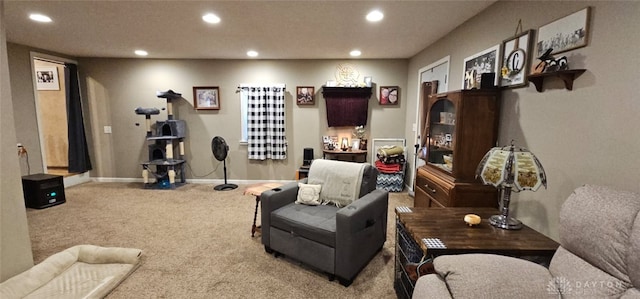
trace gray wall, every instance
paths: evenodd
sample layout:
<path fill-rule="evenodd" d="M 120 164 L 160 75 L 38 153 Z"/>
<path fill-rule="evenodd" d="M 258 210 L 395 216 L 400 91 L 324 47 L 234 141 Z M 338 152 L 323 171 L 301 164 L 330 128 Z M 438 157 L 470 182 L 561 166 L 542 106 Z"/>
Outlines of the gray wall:
<path fill-rule="evenodd" d="M 13 94 L 14 103 L 15 131 L 19 141 L 28 150 L 30 167 L 31 173 L 43 173 L 43 162 L 41 152 L 41 146 L 38 133 L 37 115 L 31 67 L 30 54 L 31 49 L 23 46 L 9 43 L 7 47 L 9 59 L 9 67 L 11 75 L 11 86 Z M 27 168 L 24 164 L 21 174 L 27 175 Z"/>
<path fill-rule="evenodd" d="M 187 178 L 223 179 L 223 169 L 211 154 L 210 143 L 213 136 L 223 136 L 230 147 L 230 157 L 227 162 L 229 180 L 291 180 L 295 178 L 295 172 L 302 164 L 303 148 L 312 147 L 317 158 L 322 156 L 320 144 L 322 135 L 327 135 L 326 106 L 321 94 L 321 86 L 328 80 L 335 80 L 336 67 L 342 63 L 349 63 L 357 69 L 361 76 L 373 76 L 373 81 L 378 85 L 398 85 L 403 92 L 406 85 L 407 60 L 174 60 L 81 58 L 79 62 L 90 113 L 94 169 L 91 176 L 125 178 L 138 178 L 141 174 L 140 162 L 148 159 L 145 137 L 144 116 L 135 115 L 134 109 L 138 107 L 165 107 L 167 102 L 155 96 L 156 91 L 171 89 L 182 94 L 184 99 L 175 101 L 173 106 L 175 117 L 186 121 L 188 129 L 185 147 L 187 160 L 194 175 L 187 171 Z M 242 83 L 285 83 L 287 87 L 286 102 L 288 153 L 288 159 L 284 161 L 248 161 L 246 145 L 241 144 L 240 100 L 235 88 Z M 377 104 L 378 94 L 377 87 L 369 103 L 368 139 L 377 138 L 404 137 L 405 98 L 401 92 L 400 106 L 381 106 Z M 216 111 L 193 110 L 192 86 L 219 86 L 221 110 Z M 295 104 L 295 86 L 316 86 L 316 104 L 312 106 L 299 106 Z M 152 116 L 152 121 L 166 119 L 166 111 L 162 111 L 160 115 Z M 112 134 L 103 134 L 103 126 L 112 126 Z M 349 135 L 353 128 L 344 128 Z M 204 175 L 217 168 L 213 175 Z"/>
<path fill-rule="evenodd" d="M 4 2 L 0 1 L 0 112 L 0 138 L 0 182 L 0 282 L 28 269 L 33 265 L 33 260 L 28 230 L 24 200 L 22 192 L 19 163 L 16 157 L 16 132 L 14 124 L 14 115 L 4 111 L 13 111 L 13 102 L 9 77 L 9 73 L 4 22 Z"/>
<path fill-rule="evenodd" d="M 13 100 L 13 107 L 15 126 L 15 131 L 18 141 L 28 150 L 29 156 L 29 162 L 31 174 L 43 172 L 43 158 L 41 152 L 41 144 L 38 129 L 37 115 L 34 90 L 34 84 L 32 71 L 31 52 L 54 56 L 69 60 L 74 60 L 74 58 L 67 55 L 11 43 L 7 43 L 7 52 L 9 59 L 8 63 L 9 67 Z M 28 169 L 25 161 L 23 160 L 20 165 L 22 175 L 28 175 Z M 60 71 L 58 76 L 65 76 Z"/>
<path fill-rule="evenodd" d="M 528 87 L 503 91 L 499 138 L 499 145 L 507 145 L 513 138 L 517 145 L 528 148 L 538 156 L 547 173 L 549 188 L 515 194 L 511 209 L 518 218 L 535 229 L 558 240 L 558 216 L 561 205 L 575 188 L 584 184 L 599 184 L 640 192 L 640 160 L 637 156 L 640 146 L 637 130 L 640 126 L 640 98 L 637 91 L 640 81 L 637 75 L 640 62 L 637 51 L 640 47 L 640 33 L 630 28 L 637 28 L 640 15 L 640 3 L 631 1 L 581 2 L 499 1 L 411 59 L 408 74 L 408 111 L 416 109 L 418 70 L 446 56 L 451 55 L 449 90 L 459 89 L 462 81 L 462 65 L 464 58 L 497 44 L 513 35 L 518 19 L 522 19 L 523 29 L 534 29 L 591 5 L 592 11 L 588 46 L 561 54 L 567 56 L 571 68 L 584 68 L 588 70 L 574 82 L 573 91 L 566 91 L 558 80 L 545 82 L 545 91 L 539 94 L 532 84 Z M 413 136 L 411 129 L 414 119 L 408 119 L 405 129 L 406 135 Z"/>
<path fill-rule="evenodd" d="M 290 180 L 295 178 L 295 172 L 302 163 L 303 148 L 312 147 L 317 158 L 322 156 L 320 144 L 321 135 L 350 134 L 352 128 L 328 129 L 326 121 L 326 108 L 320 87 L 328 80 L 335 80 L 336 66 L 346 63 L 353 65 L 362 76 L 372 76 L 374 83 L 373 94 L 369 103 L 369 120 L 366 127 L 368 138 L 402 138 L 404 133 L 405 97 L 406 76 L 408 60 L 197 60 L 76 58 L 16 44 L 8 43 L 8 50 L 15 100 L 14 110 L 18 140 L 29 150 L 31 173 L 42 172 L 42 160 L 37 126 L 30 57 L 32 51 L 78 61 L 84 105 L 86 130 L 93 166 L 92 177 L 109 178 L 140 178 L 141 172 L 140 161 L 148 160 L 145 139 L 144 117 L 133 112 L 136 107 L 166 107 L 165 102 L 155 96 L 156 91 L 171 89 L 182 94 L 184 99 L 174 102 L 174 116 L 187 122 L 186 156 L 191 169 L 187 171 L 187 179 L 223 179 L 223 169 L 211 154 L 210 145 L 211 138 L 219 135 L 225 138 L 231 150 L 228 166 L 229 180 Z M 239 96 L 235 88 L 242 83 L 285 83 L 287 87 L 287 116 L 288 160 L 278 162 L 270 161 L 260 162 L 247 160 L 246 145 L 240 144 L 240 113 Z M 193 110 L 192 86 L 219 86 L 221 94 L 221 111 Z M 400 104 L 396 106 L 378 106 L 378 85 L 398 85 L 401 89 Z M 296 86 L 316 86 L 316 104 L 312 106 L 296 106 L 294 96 Z M 152 121 L 166 119 L 166 110 L 152 117 Z M 113 134 L 104 134 L 103 126 L 112 126 Z"/>

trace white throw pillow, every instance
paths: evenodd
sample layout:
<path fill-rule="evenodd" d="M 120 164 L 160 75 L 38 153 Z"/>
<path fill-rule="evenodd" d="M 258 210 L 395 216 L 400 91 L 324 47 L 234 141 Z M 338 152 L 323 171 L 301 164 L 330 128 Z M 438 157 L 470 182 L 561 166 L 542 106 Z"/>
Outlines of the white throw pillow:
<path fill-rule="evenodd" d="M 309 184 L 299 183 L 299 188 L 297 196 L 295 203 L 299 204 L 314 205 L 321 205 L 320 197 L 321 185 L 315 185 Z"/>

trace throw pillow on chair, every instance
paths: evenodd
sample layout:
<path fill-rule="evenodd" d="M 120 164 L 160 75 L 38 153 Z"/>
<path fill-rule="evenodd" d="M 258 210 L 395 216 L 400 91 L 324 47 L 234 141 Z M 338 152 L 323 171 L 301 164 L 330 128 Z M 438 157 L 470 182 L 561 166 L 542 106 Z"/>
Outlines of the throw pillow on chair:
<path fill-rule="evenodd" d="M 299 189 L 297 196 L 296 204 L 315 205 L 321 205 L 320 197 L 321 185 L 306 184 L 302 183 L 298 183 Z"/>

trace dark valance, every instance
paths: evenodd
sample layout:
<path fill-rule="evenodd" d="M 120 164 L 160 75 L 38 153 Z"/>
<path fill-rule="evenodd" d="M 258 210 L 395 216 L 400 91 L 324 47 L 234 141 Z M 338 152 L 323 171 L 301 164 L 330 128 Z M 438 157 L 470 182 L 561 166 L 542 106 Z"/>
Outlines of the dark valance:
<path fill-rule="evenodd" d="M 366 125 L 368 116 L 368 104 L 371 93 L 371 88 L 327 87 L 323 87 L 323 95 L 326 101 L 328 127 L 351 126 L 355 126 Z"/>

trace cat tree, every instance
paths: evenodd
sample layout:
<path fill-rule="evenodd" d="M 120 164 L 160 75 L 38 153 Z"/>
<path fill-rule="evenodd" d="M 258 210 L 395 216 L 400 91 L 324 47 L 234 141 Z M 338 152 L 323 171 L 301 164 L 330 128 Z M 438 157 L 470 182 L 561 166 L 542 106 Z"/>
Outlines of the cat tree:
<path fill-rule="evenodd" d="M 180 99 L 182 95 L 171 90 L 163 92 L 157 92 L 157 97 L 166 99 L 168 119 L 164 121 L 157 121 L 155 125 L 155 135 L 152 129 L 151 120 L 151 115 L 157 115 L 160 111 L 156 108 L 137 108 L 134 113 L 145 116 L 148 146 L 149 160 L 141 163 L 143 169 L 142 176 L 145 188 L 162 189 L 173 189 L 184 184 L 186 181 L 184 174 L 185 163 L 184 154 L 184 139 L 186 136 L 186 123 L 182 120 L 175 120 L 173 115 L 172 100 Z M 150 181 L 150 175 L 155 179 Z M 175 158 L 176 147 L 178 154 Z"/>

